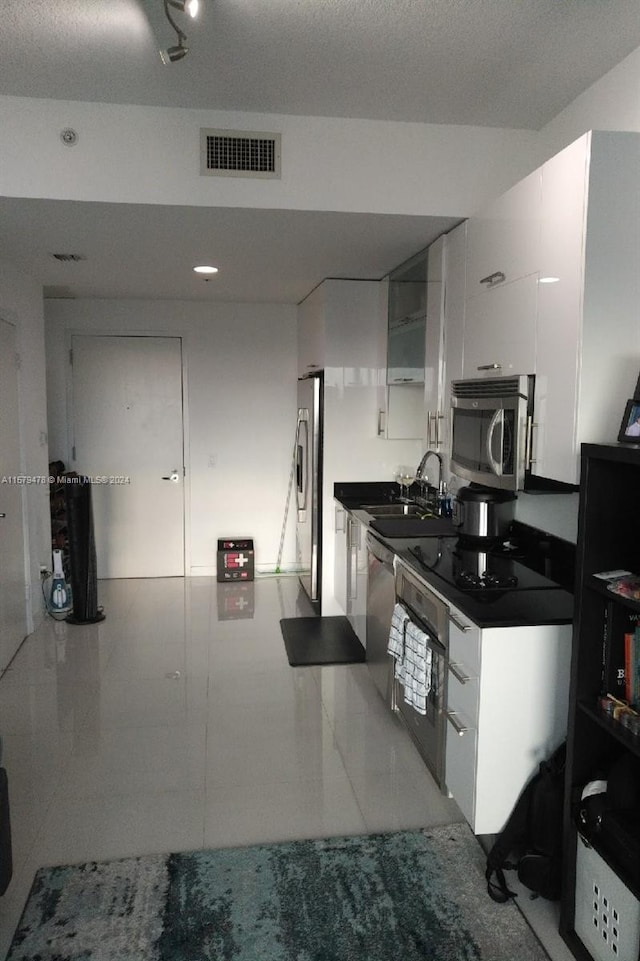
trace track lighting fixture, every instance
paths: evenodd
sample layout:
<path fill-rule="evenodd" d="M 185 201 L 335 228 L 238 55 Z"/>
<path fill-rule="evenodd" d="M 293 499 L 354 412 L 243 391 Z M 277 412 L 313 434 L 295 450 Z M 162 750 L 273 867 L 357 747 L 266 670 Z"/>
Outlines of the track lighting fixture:
<path fill-rule="evenodd" d="M 195 18 L 198 14 L 200 4 L 198 0 L 142 0 L 148 18 L 159 44 L 160 58 L 164 64 L 174 63 L 186 56 L 189 51 L 189 47 L 186 34 L 182 28 L 184 21 L 180 19 L 180 14 Z M 176 35 L 177 42 L 173 44 L 167 44 L 164 40 L 167 30 L 167 22 Z M 164 19 L 162 15 L 164 11 Z"/>
<path fill-rule="evenodd" d="M 168 4 L 178 10 L 186 13 L 193 18 L 197 17 L 199 5 L 199 0 L 167 0 Z"/>

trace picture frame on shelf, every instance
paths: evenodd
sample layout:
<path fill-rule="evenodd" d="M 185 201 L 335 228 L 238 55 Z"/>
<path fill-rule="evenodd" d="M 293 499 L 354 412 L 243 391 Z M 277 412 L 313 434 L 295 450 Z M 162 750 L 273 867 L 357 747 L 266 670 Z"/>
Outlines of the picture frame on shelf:
<path fill-rule="evenodd" d="M 618 435 L 618 442 L 631 444 L 640 445 L 640 397 L 627 400 Z"/>

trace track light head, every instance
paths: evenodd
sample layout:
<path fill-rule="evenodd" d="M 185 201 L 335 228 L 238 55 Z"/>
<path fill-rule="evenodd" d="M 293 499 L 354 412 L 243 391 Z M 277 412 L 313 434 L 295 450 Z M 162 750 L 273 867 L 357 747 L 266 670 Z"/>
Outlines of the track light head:
<path fill-rule="evenodd" d="M 175 62 L 185 57 L 189 49 L 180 40 L 179 44 L 160 51 L 161 60 L 166 64 Z"/>
<path fill-rule="evenodd" d="M 185 12 L 194 19 L 197 16 L 199 7 L 199 0 L 167 0 L 168 4 L 183 13 Z"/>

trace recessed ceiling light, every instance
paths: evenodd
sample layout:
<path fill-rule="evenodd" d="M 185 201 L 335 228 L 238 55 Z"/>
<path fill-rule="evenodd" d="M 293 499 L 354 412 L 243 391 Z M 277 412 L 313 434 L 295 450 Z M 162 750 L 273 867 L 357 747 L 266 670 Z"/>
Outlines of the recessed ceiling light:
<path fill-rule="evenodd" d="M 545 276 L 540 278 L 539 279 L 539 283 L 543 284 L 542 283 L 546 284 L 555 283 L 560 281 L 560 277 L 550 276 Z"/>
<path fill-rule="evenodd" d="M 202 265 L 196 266 L 192 269 L 197 273 L 204 274 L 214 274 L 218 272 L 218 268 L 214 266 L 206 265 Z"/>

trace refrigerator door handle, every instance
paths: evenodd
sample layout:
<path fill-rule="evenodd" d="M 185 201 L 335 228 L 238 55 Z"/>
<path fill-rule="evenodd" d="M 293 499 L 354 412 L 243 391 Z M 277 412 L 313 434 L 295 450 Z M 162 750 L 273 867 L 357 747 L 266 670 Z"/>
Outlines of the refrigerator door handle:
<path fill-rule="evenodd" d="M 302 408 L 298 412 L 298 419 L 296 431 L 296 462 L 297 496 L 298 520 L 304 521 L 306 517 L 308 477 L 308 459 L 309 433 L 308 429 L 309 411 Z"/>

